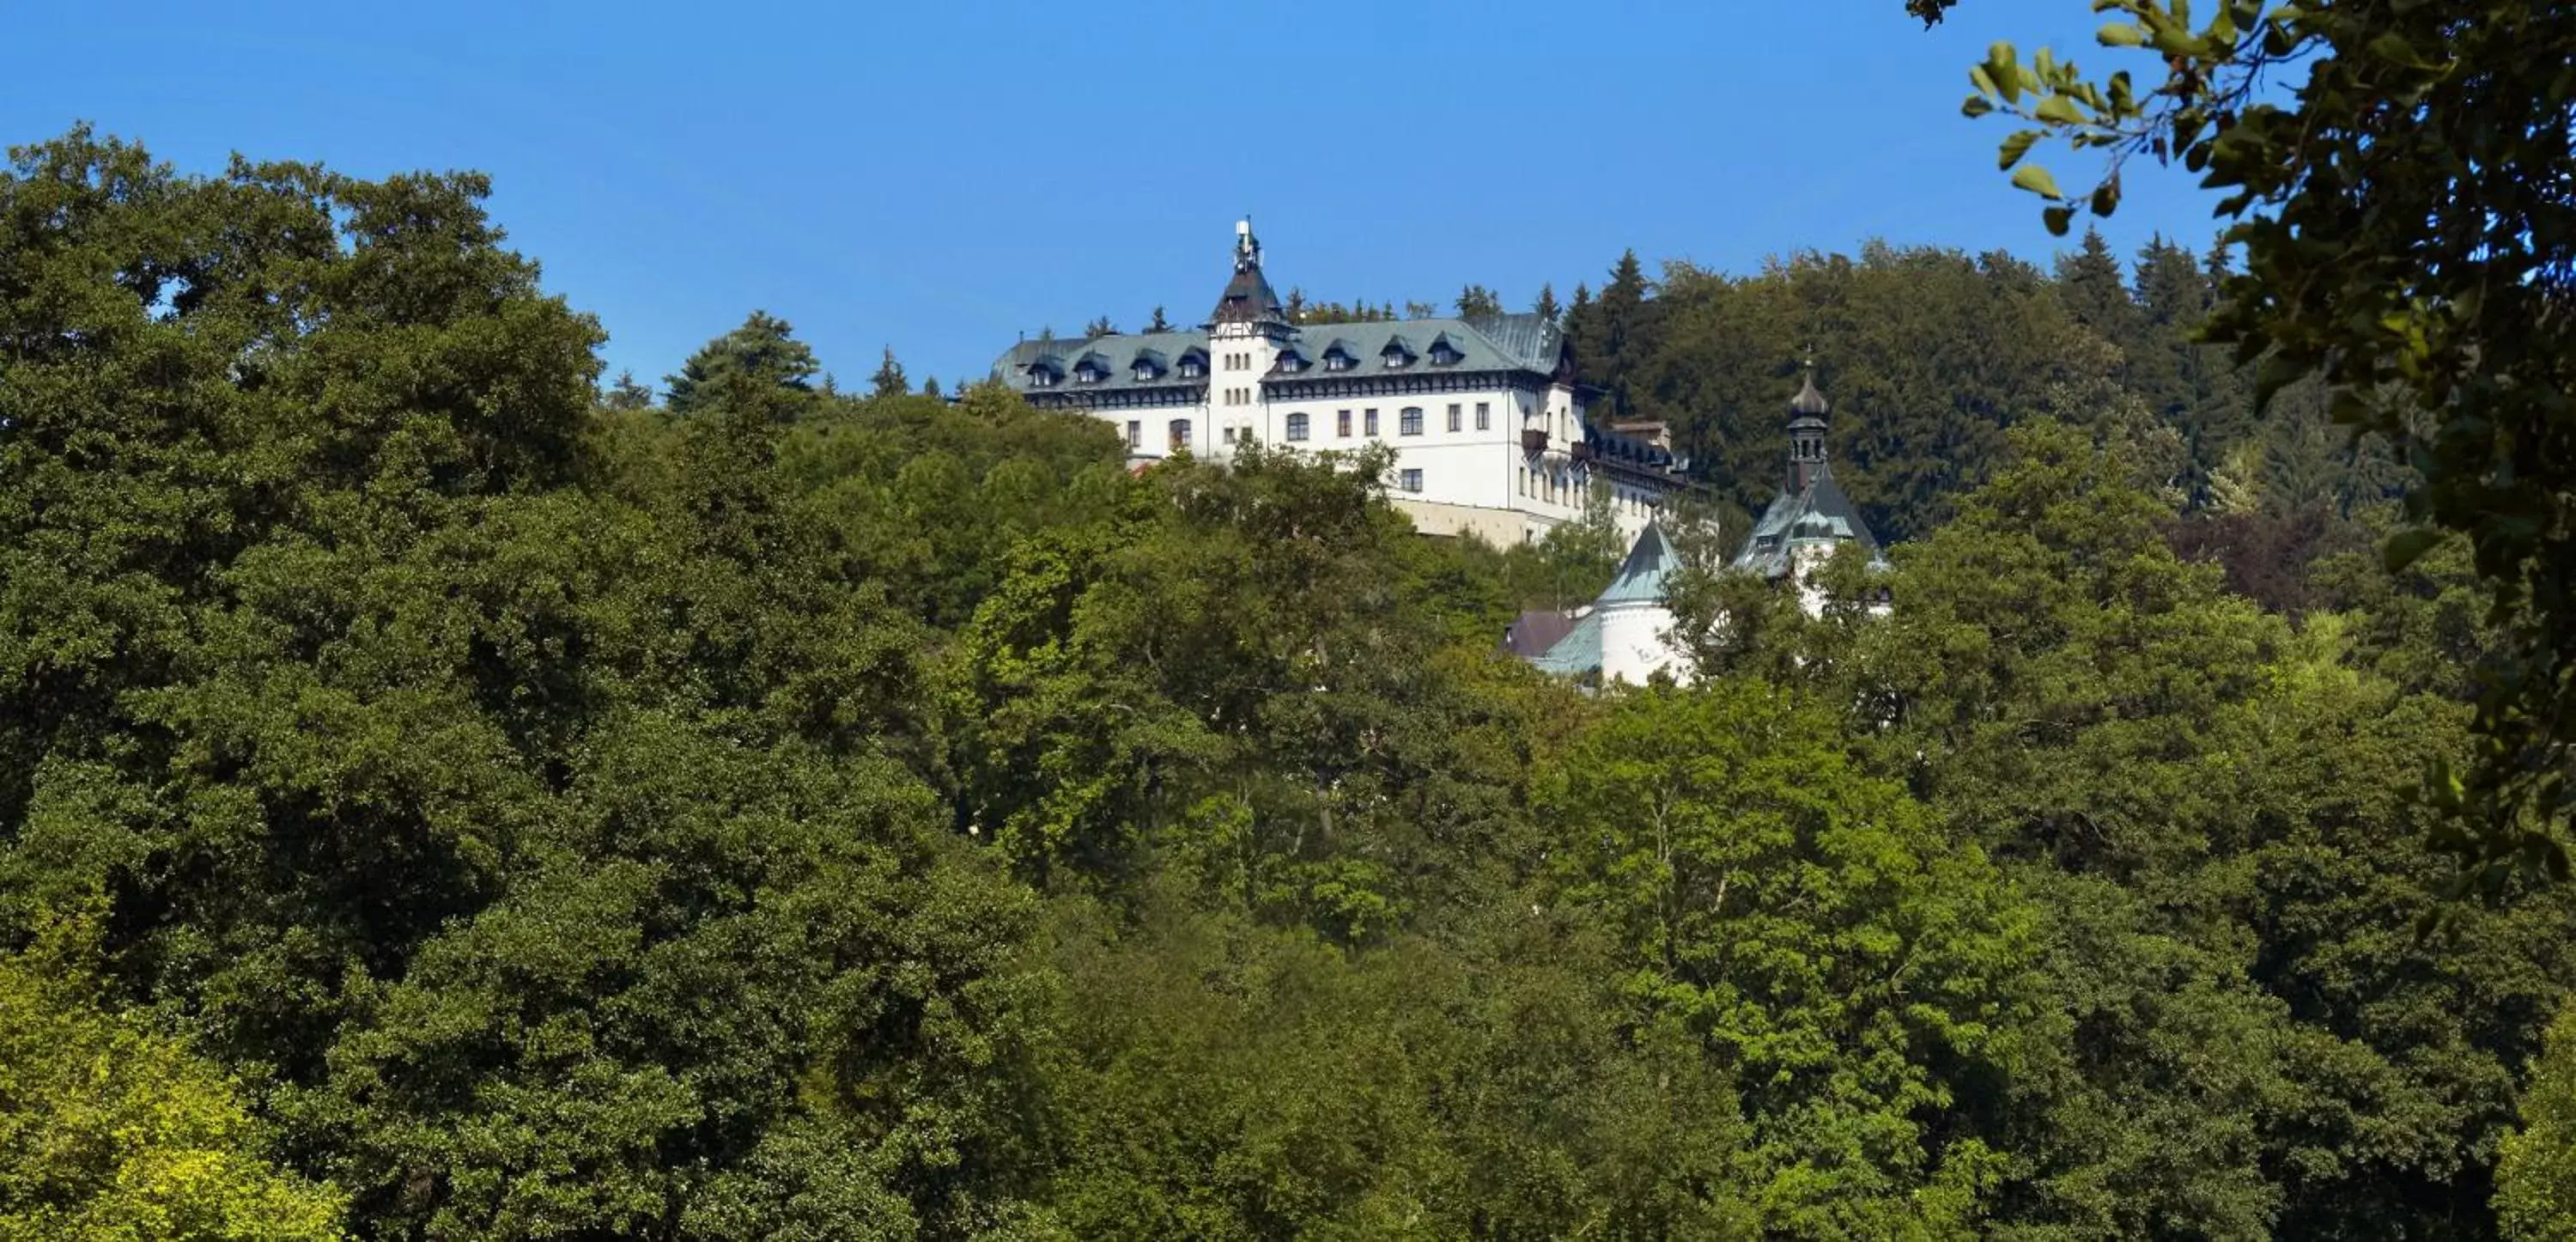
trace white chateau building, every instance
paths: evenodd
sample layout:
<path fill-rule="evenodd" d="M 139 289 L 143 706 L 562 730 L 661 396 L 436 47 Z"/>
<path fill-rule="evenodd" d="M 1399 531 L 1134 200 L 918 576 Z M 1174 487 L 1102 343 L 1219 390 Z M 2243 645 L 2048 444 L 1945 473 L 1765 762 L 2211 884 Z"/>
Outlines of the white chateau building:
<path fill-rule="evenodd" d="M 1200 329 L 1021 342 L 997 361 L 993 374 L 1040 408 L 1085 411 L 1123 429 L 1132 461 L 1149 462 L 1184 451 L 1203 460 L 1226 460 L 1239 445 L 1253 441 L 1305 450 L 1354 450 L 1375 442 L 1395 449 L 1391 498 L 1425 534 L 1478 536 L 1497 545 L 1528 540 L 1581 513 L 1593 486 L 1605 488 L 1622 531 L 1634 539 L 1682 481 L 1681 468 L 1657 427 L 1620 432 L 1592 420 L 1561 329 L 1533 314 L 1365 323 L 1293 323 L 1262 271 L 1262 250 L 1247 221 L 1238 224 L 1232 274 L 1209 322 Z"/>

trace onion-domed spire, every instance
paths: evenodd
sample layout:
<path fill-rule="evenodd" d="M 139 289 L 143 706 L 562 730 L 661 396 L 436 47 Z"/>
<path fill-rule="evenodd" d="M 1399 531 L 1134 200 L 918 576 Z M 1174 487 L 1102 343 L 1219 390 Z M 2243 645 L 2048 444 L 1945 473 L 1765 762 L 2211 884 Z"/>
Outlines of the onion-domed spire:
<path fill-rule="evenodd" d="M 1802 363 L 1802 386 L 1789 405 L 1793 416 L 1788 426 L 1790 441 L 1788 492 L 1794 495 L 1805 491 L 1817 475 L 1825 470 L 1826 415 L 1831 406 L 1816 384 L 1813 358 Z"/>
<path fill-rule="evenodd" d="M 1831 406 L 1815 384 L 1815 365 L 1811 356 L 1802 362 L 1803 379 L 1801 388 L 1791 402 L 1793 414 L 1821 418 L 1829 412 Z"/>

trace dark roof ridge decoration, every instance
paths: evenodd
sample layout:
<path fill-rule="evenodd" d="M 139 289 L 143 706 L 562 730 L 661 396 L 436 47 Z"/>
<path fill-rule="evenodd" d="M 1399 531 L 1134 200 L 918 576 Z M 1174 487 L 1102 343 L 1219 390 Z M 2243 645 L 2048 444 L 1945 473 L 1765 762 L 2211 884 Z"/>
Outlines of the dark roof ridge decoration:
<path fill-rule="evenodd" d="M 1284 306 L 1262 272 L 1260 246 L 1251 229 L 1248 215 L 1238 226 L 1232 275 L 1221 296 L 1208 327 L 1226 324 L 1261 324 L 1287 327 L 1288 321 Z"/>

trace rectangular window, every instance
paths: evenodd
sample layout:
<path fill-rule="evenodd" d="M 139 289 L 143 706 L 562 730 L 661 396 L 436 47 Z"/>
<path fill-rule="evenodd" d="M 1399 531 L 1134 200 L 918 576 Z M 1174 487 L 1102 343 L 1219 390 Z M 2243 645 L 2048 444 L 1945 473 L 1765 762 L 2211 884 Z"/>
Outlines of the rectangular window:
<path fill-rule="evenodd" d="M 1374 408 L 1366 408 L 1364 412 L 1364 434 L 1373 437 L 1379 435 L 1379 426 L 1378 411 Z"/>
<path fill-rule="evenodd" d="M 1189 419 L 1174 419 L 1169 422 L 1167 430 L 1167 446 L 1170 451 L 1178 452 L 1187 448 L 1190 440 L 1191 424 Z"/>
<path fill-rule="evenodd" d="M 1411 493 L 1419 493 L 1423 491 L 1423 472 L 1419 469 L 1407 469 L 1400 472 L 1400 486 L 1403 491 Z"/>
<path fill-rule="evenodd" d="M 1477 402 L 1476 407 L 1475 429 L 1479 431 L 1490 430 L 1490 402 Z"/>
<path fill-rule="evenodd" d="M 1230 444 L 1234 442 L 1236 438 L 1236 429 L 1230 426 L 1223 429 L 1222 433 L 1222 437 L 1225 442 Z"/>
<path fill-rule="evenodd" d="M 1337 436 L 1348 439 L 1352 433 L 1352 412 L 1347 409 L 1337 411 Z"/>
<path fill-rule="evenodd" d="M 1424 416 L 1420 407 L 1404 407 L 1400 412 L 1399 422 L 1400 434 L 1404 436 L 1418 436 L 1424 433 Z"/>
<path fill-rule="evenodd" d="M 1309 416 L 1301 411 L 1287 415 L 1285 426 L 1285 438 L 1292 442 L 1306 441 L 1309 437 Z"/>
<path fill-rule="evenodd" d="M 1130 449 L 1141 447 L 1142 440 L 1141 429 L 1141 422 L 1137 420 L 1128 420 L 1126 429 L 1127 445 Z"/>
<path fill-rule="evenodd" d="M 1450 403 L 1447 408 L 1446 431 L 1454 433 L 1462 431 L 1462 406 L 1456 403 Z"/>

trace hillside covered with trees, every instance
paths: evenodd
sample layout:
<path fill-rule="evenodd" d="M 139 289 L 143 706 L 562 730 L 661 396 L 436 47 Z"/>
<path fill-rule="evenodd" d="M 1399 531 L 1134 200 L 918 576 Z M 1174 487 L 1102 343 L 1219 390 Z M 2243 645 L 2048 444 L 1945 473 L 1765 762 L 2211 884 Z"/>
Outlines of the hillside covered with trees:
<path fill-rule="evenodd" d="M 1496 638 L 1519 606 L 1584 598 L 1618 552 L 1594 537 L 1506 551 L 1420 539 L 1383 501 L 1383 460 L 1269 450 L 1131 474 L 1107 424 L 1033 411 L 995 384 L 923 397 L 889 353 L 868 396 L 836 392 L 787 323 L 757 314 L 651 389 L 600 382 L 600 328 L 505 244 L 470 174 L 363 181 L 289 162 L 192 175 L 80 130 L 16 152 L 0 188 L 0 1236 L 248 1238 L 2161 1238 L 2566 1236 L 2576 1144 L 2576 891 L 2526 875 L 2465 903 L 2410 784 L 2428 759 L 2468 752 L 2474 670 L 2498 640 L 2464 540 L 2392 569 L 2373 551 L 2402 478 L 2291 395 L 2258 418 L 2238 372 L 2182 335 L 2214 300 L 2209 262 L 2169 245 L 2127 261 L 2088 244 L 2054 271 L 1932 250 L 1796 257 L 1750 277 L 1626 263 L 1566 308 L 1583 366 L 1627 413 L 1672 421 L 1722 503 L 1756 505 L 1773 485 L 1783 378 L 1811 350 L 1837 399 L 1835 458 L 1895 546 L 1885 620 L 1843 564 L 1821 617 L 1710 571 L 1676 590 L 1701 680 L 1590 696 L 1500 654 Z"/>

